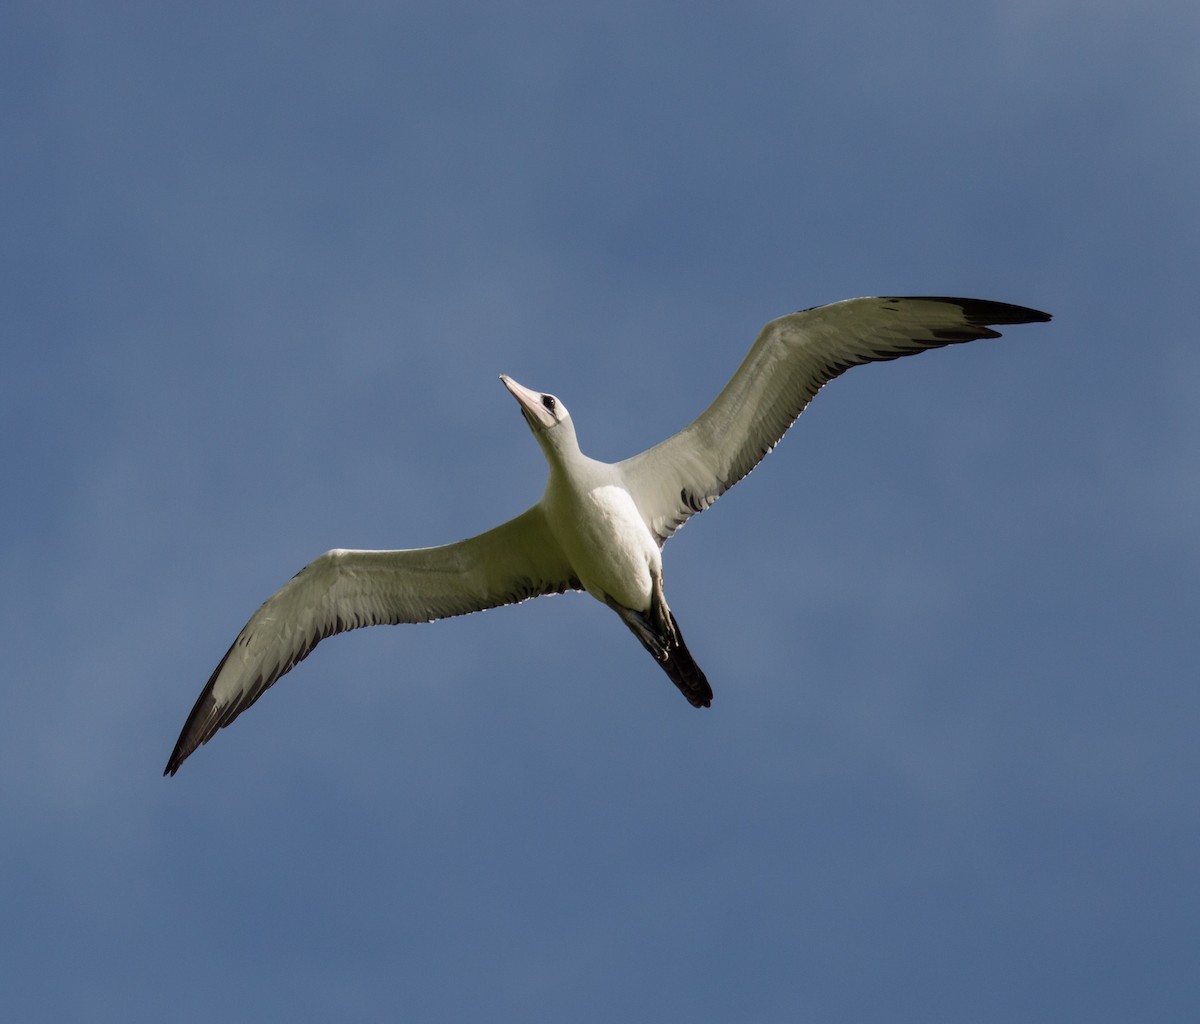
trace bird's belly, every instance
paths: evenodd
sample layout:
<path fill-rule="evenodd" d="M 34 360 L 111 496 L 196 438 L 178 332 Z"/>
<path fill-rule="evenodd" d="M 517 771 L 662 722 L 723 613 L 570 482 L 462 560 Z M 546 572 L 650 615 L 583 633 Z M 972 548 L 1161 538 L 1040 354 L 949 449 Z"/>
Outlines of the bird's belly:
<path fill-rule="evenodd" d="M 649 607 L 652 587 L 651 573 L 661 573 L 661 553 L 628 492 L 619 486 L 607 485 L 589 490 L 563 506 L 555 524 L 560 541 L 583 587 L 600 600 L 611 599 L 624 606 L 642 611 Z"/>

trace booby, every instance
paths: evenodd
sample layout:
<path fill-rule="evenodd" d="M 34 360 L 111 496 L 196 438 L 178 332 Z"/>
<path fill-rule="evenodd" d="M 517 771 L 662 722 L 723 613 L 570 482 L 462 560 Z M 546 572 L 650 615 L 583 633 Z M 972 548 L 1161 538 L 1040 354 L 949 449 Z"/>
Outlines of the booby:
<path fill-rule="evenodd" d="M 570 414 L 557 396 L 532 390 L 501 374 L 549 464 L 548 480 L 541 500 L 519 516 L 478 536 L 444 546 L 402 550 L 330 550 L 306 566 L 255 612 L 213 672 L 188 717 L 163 773 L 173 776 L 185 759 L 241 714 L 328 636 L 371 625 L 426 622 L 552 594 L 583 589 L 616 613 L 694 707 L 709 707 L 713 696 L 710 684 L 690 653 L 665 598 L 661 549 L 674 532 L 745 476 L 771 451 L 821 387 L 853 366 L 919 353 L 928 349 L 1000 336 L 991 326 L 1050 321 L 1047 313 L 997 301 L 938 297 L 863 297 L 807 309 L 768 322 L 728 384 L 700 416 L 677 434 L 631 458 L 610 465 L 582 454 Z"/>

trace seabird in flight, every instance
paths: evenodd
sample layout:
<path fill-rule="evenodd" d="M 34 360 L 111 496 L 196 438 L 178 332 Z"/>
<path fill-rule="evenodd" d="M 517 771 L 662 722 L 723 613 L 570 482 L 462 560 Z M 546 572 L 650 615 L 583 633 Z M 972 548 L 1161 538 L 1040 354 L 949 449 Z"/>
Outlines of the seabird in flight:
<path fill-rule="evenodd" d="M 310 563 L 255 612 L 213 672 L 185 723 L 163 774 L 174 775 L 188 755 L 235 719 L 327 637 L 367 625 L 425 622 L 572 590 L 584 590 L 614 610 L 694 707 L 709 707 L 713 690 L 689 651 L 664 595 L 661 548 L 677 529 L 749 473 L 776 444 L 822 386 L 851 367 L 1000 335 L 989 326 L 1049 321 L 1047 313 L 1000 302 L 964 298 L 876 297 L 853 299 L 796 312 L 768 323 L 725 388 L 695 421 L 670 438 L 632 458 L 610 465 L 581 453 L 572 419 L 560 399 L 525 387 L 502 375 L 548 462 L 548 481 L 541 499 L 521 515 L 478 536 L 440 547 L 390 551 L 331 550 Z"/>

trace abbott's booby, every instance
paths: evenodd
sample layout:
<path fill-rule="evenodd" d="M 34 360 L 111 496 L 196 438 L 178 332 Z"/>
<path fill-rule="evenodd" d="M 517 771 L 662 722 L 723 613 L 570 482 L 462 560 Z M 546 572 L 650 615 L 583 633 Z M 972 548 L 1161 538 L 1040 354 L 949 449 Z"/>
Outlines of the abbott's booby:
<path fill-rule="evenodd" d="M 775 445 L 821 387 L 850 367 L 999 335 L 988 326 L 1049 321 L 1047 313 L 999 302 L 958 298 L 856 298 L 802 311 L 768 322 L 731 380 L 707 409 L 684 430 L 636 456 L 611 465 L 582 455 L 570 415 L 556 396 L 533 391 L 502 375 L 549 464 L 548 484 L 539 502 L 518 517 L 478 536 L 441 547 L 392 551 L 332 550 L 313 561 L 261 606 L 241 631 L 207 683 L 184 726 L 163 774 L 173 775 L 192 752 L 235 719 L 327 636 L 369 625 L 425 622 L 571 590 L 584 590 L 614 610 L 695 708 L 710 706 L 713 690 L 688 650 L 664 595 L 660 547 L 691 516 L 705 509 L 756 466 Z"/>

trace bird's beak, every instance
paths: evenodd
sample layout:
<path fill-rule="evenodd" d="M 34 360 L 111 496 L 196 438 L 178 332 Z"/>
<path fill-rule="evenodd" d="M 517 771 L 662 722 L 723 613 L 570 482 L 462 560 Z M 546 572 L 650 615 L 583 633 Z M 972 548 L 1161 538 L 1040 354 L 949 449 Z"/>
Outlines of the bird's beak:
<path fill-rule="evenodd" d="M 521 385 L 506 375 L 501 374 L 500 379 L 507 389 L 519 403 L 527 420 L 532 427 L 549 428 L 555 424 L 555 418 L 543 405 L 542 401 L 543 395 Z"/>

